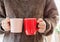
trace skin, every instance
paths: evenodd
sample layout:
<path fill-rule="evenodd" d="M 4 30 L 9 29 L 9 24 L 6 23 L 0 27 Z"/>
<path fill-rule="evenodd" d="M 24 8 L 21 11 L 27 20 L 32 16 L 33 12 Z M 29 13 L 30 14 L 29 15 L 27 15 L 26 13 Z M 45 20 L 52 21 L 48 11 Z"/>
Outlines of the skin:
<path fill-rule="evenodd" d="M 39 27 L 38 32 L 43 33 L 44 33 L 46 29 L 46 25 L 45 21 L 41 18 L 40 17 L 37 21 L 38 25 L 38 29 Z M 6 19 L 2 20 L 1 24 L 2 23 L 1 25 L 2 27 L 5 31 L 10 31 L 10 23 L 9 25 L 10 19 L 7 17 Z"/>
<path fill-rule="evenodd" d="M 45 21 L 41 18 L 40 17 L 37 21 L 38 25 L 38 29 L 39 27 L 38 32 L 43 33 L 44 33 L 46 29 L 46 25 Z"/>
<path fill-rule="evenodd" d="M 2 27 L 5 31 L 9 31 L 10 29 L 10 24 L 9 26 L 10 19 L 8 17 L 0 22 L 3 23 L 1 25 Z"/>

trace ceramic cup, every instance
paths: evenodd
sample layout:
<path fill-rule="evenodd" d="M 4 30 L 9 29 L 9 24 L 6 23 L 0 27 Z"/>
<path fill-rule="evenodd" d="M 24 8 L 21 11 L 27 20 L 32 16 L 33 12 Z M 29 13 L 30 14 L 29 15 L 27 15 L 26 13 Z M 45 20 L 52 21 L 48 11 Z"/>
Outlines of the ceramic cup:
<path fill-rule="evenodd" d="M 14 33 L 21 33 L 22 32 L 23 20 L 22 18 L 14 18 L 10 19 L 10 20 L 11 32 Z"/>
<path fill-rule="evenodd" d="M 24 30 L 27 36 L 28 35 L 35 35 L 37 31 L 38 28 L 36 27 L 37 25 L 37 19 L 35 18 L 25 18 L 24 21 Z"/>

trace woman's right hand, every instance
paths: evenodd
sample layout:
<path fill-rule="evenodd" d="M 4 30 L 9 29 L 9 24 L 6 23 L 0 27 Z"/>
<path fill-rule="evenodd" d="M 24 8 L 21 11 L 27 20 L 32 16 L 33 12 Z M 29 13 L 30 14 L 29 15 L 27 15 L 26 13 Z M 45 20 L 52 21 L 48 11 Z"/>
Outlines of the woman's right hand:
<path fill-rule="evenodd" d="M 10 20 L 7 16 L 7 18 L 1 21 L 1 25 L 4 30 L 6 31 L 10 31 Z"/>

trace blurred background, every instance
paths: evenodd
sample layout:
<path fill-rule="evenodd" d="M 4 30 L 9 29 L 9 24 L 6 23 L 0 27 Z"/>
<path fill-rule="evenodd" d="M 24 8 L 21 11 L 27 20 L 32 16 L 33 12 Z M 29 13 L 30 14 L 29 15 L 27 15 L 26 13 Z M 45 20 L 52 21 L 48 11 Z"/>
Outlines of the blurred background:
<path fill-rule="evenodd" d="M 60 18 L 58 22 L 58 23 L 52 35 L 46 37 L 45 35 L 44 37 L 44 42 L 60 42 Z M 60 17 L 60 0 L 55 0 L 55 3 L 57 7 L 59 15 L 59 19 Z M 3 40 L 4 34 L 1 34 L 0 37 L 0 42 L 4 41 Z"/>

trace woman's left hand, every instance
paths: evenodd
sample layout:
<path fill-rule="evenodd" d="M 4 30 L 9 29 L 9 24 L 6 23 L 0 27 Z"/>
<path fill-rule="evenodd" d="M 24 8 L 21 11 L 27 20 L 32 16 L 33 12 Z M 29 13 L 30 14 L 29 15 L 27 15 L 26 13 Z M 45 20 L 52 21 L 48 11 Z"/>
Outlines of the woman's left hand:
<path fill-rule="evenodd" d="M 38 29 L 39 27 L 38 32 L 40 33 L 44 33 L 46 29 L 46 25 L 45 21 L 41 18 L 40 17 L 37 21 L 38 25 Z"/>

